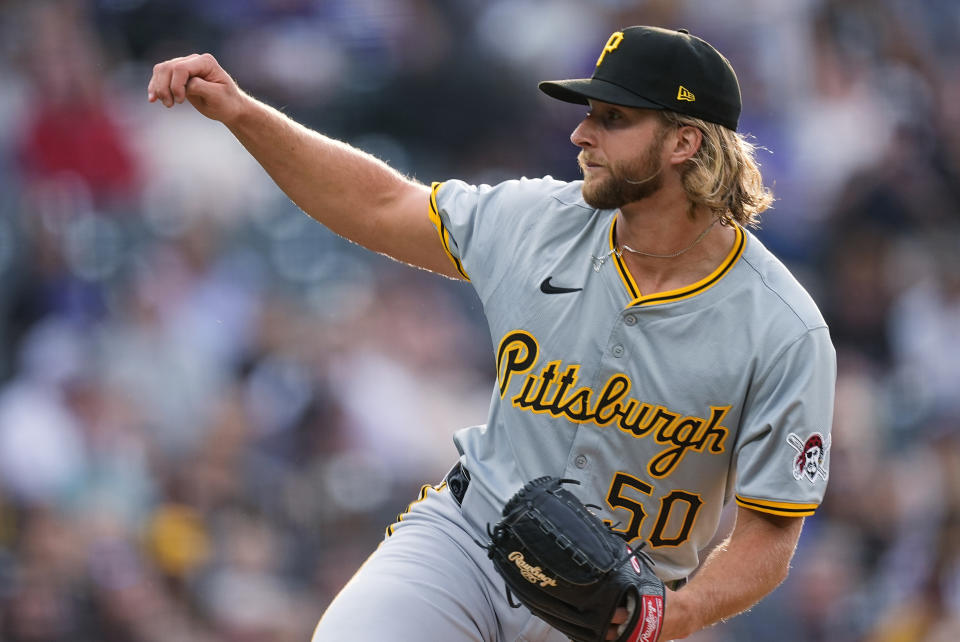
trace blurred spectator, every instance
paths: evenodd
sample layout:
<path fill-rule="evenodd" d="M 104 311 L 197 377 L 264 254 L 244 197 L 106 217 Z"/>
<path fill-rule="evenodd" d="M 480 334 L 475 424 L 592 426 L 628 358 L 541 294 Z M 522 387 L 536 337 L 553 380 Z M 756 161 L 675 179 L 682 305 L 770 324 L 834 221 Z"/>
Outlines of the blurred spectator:
<path fill-rule="evenodd" d="M 127 137 L 110 111 L 112 107 L 111 94 L 104 86 L 103 66 L 95 34 L 86 28 L 87 20 L 82 2 L 42 2 L 25 9 L 23 17 L 30 37 L 23 39 L 22 63 L 30 81 L 30 98 L 20 144 L 19 155 L 28 189 L 43 192 L 78 183 L 77 188 L 88 190 L 94 203 L 103 205 L 132 197 L 137 186 L 137 168 Z"/>
<path fill-rule="evenodd" d="M 896 375 L 902 382 L 909 382 L 910 390 L 918 396 L 911 405 L 922 404 L 920 416 L 937 424 L 947 423 L 943 429 L 952 430 L 960 423 L 960 362 L 957 358 L 957 347 L 960 343 L 960 230 L 946 228 L 923 239 L 920 245 L 925 254 L 920 258 L 925 264 L 918 280 L 903 291 L 890 313 L 891 341 L 895 359 Z"/>

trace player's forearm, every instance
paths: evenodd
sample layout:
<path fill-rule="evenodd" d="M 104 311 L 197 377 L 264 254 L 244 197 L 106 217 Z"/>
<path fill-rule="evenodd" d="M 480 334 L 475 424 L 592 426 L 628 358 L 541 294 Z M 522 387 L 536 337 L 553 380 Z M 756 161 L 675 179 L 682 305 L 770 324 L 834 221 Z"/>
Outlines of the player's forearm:
<path fill-rule="evenodd" d="M 699 630 L 747 610 L 778 586 L 787 576 L 790 562 L 802 527 L 803 518 L 776 518 L 747 513 L 738 515 L 738 524 L 731 536 L 713 552 L 694 577 L 685 587 L 667 597 L 664 627 L 660 640 L 681 639 Z"/>
<path fill-rule="evenodd" d="M 390 238 L 389 222 L 383 219 L 383 213 L 401 206 L 414 190 L 423 193 L 423 216 L 426 220 L 427 189 L 410 181 L 381 161 L 353 147 L 310 130 L 270 107 L 248 96 L 244 96 L 245 105 L 235 118 L 225 124 L 240 142 L 263 167 L 280 188 L 305 212 L 337 233 L 375 251 L 390 251 L 383 241 Z"/>

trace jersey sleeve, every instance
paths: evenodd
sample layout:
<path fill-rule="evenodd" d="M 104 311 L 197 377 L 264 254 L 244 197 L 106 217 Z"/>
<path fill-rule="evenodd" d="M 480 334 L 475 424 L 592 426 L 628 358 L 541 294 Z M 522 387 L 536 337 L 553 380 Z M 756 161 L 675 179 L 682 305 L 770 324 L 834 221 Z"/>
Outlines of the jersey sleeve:
<path fill-rule="evenodd" d="M 740 506 L 781 516 L 804 516 L 813 514 L 823 498 L 827 484 L 829 468 L 830 434 L 833 415 L 836 374 L 835 352 L 826 327 L 819 327 L 808 331 L 783 350 L 759 377 L 748 395 L 735 453 L 737 467 L 736 500 Z"/>
<path fill-rule="evenodd" d="M 507 181 L 494 186 L 485 185 L 475 186 L 456 180 L 434 183 L 431 192 L 429 216 L 440 237 L 440 242 L 461 276 L 470 281 L 484 302 L 503 277 L 510 272 L 517 256 L 517 249 L 525 230 L 529 228 L 537 211 L 541 210 L 544 197 L 557 182 L 547 177 L 543 179 L 525 179 Z"/>

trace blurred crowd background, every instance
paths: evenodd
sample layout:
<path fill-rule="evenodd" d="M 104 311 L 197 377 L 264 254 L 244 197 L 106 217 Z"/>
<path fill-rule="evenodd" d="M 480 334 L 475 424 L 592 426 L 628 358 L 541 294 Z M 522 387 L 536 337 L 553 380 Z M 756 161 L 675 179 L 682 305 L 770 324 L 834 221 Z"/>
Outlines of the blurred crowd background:
<path fill-rule="evenodd" d="M 789 581 L 750 613 L 694 636 L 699 642 L 768 641 L 946 642 L 960 639 L 960 27 L 960 4 L 955 0 L 11 0 L 0 2 L 0 641 L 282 642 L 308 639 L 318 615 L 424 483 L 437 483 L 456 457 L 449 435 L 458 427 L 483 422 L 495 372 L 481 309 L 469 287 L 397 264 L 339 240 L 296 210 L 224 129 L 185 106 L 169 110 L 145 100 L 153 63 L 190 52 L 213 52 L 246 90 L 310 126 L 359 146 L 424 182 L 455 177 L 478 183 L 525 175 L 579 178 L 569 133 L 584 112 L 539 95 L 537 80 L 588 75 L 609 32 L 634 23 L 686 28 L 725 51 L 739 73 L 745 104 L 740 130 L 753 135 L 766 178 L 779 199 L 758 233 L 814 295 L 831 326 L 840 365 L 829 492 L 821 510 L 807 522 Z"/>

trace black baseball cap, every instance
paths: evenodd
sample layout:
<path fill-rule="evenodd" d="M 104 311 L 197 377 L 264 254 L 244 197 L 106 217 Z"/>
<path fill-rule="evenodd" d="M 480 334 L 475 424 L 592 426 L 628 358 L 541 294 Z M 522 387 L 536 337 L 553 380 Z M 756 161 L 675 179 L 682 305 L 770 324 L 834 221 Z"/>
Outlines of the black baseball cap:
<path fill-rule="evenodd" d="M 710 44 L 682 29 L 677 31 L 647 26 L 632 26 L 612 34 L 603 49 L 591 78 L 539 82 L 539 89 L 551 97 L 570 103 L 585 104 L 592 99 L 619 105 L 651 109 L 666 109 L 706 120 L 736 131 L 741 109 L 741 95 L 737 77 L 729 61 Z"/>

